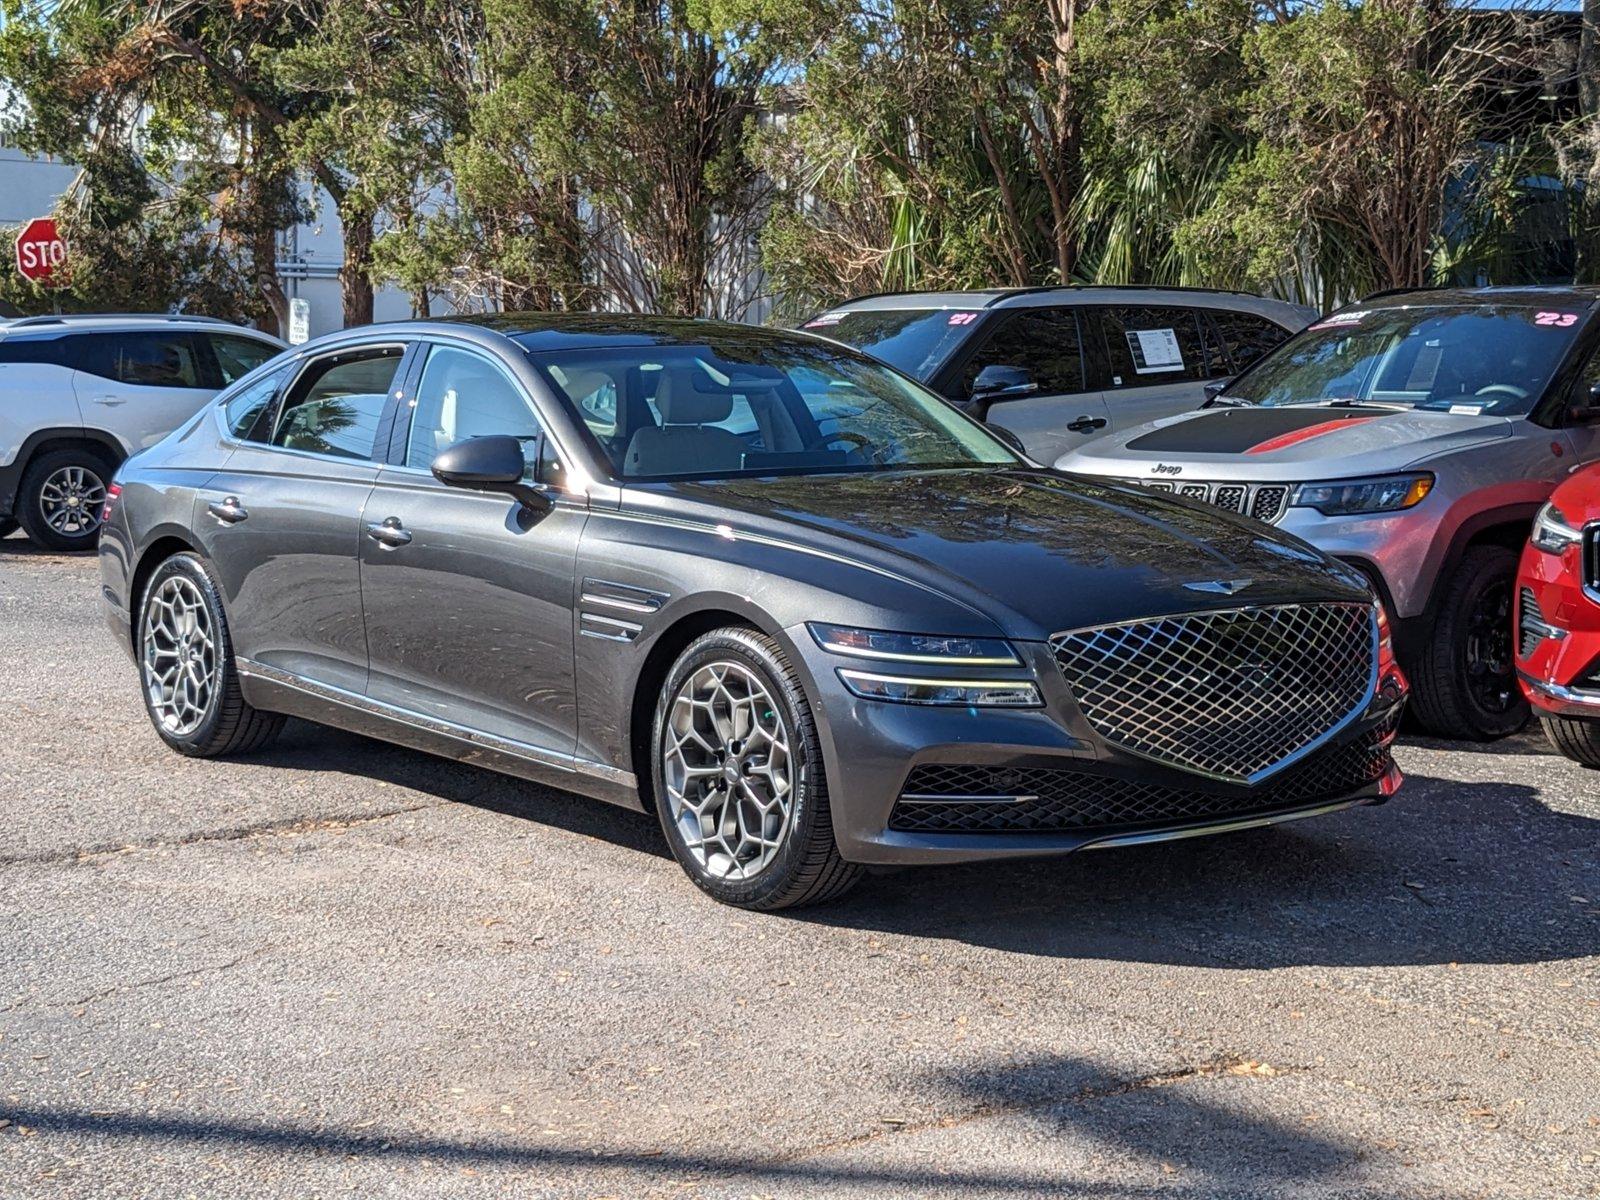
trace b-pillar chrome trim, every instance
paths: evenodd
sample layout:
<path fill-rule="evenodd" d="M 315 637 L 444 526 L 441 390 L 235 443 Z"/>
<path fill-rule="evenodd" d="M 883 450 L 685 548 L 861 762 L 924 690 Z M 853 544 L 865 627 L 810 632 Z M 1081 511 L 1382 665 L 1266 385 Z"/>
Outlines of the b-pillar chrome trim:
<path fill-rule="evenodd" d="M 241 676 L 288 688 L 317 699 L 435 735 L 541 766 L 597 778 L 632 789 L 638 787 L 635 773 L 575 756 L 562 754 L 423 714 L 250 660 L 238 659 L 236 668 Z"/>

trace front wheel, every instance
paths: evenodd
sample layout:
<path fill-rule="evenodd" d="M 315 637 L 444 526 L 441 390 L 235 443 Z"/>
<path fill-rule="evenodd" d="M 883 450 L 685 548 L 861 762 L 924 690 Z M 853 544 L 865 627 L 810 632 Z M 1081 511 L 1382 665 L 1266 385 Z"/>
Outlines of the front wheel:
<path fill-rule="evenodd" d="M 1584 766 L 1600 769 L 1600 719 L 1580 719 L 1541 715 L 1541 723 L 1550 742 L 1566 757 Z"/>
<path fill-rule="evenodd" d="M 1412 710 L 1425 729 L 1436 736 L 1487 741 L 1514 734 L 1527 724 L 1531 711 L 1516 682 L 1514 662 L 1513 596 L 1518 555 L 1507 547 L 1480 545 L 1468 548 L 1445 584 L 1432 629 L 1424 635 L 1411 671 L 1413 686 Z"/>
<path fill-rule="evenodd" d="M 256 710 L 242 698 L 219 587 L 205 561 L 193 553 L 179 553 L 159 564 L 145 588 L 137 628 L 140 675 L 147 712 L 159 736 L 170 748 L 191 757 L 210 757 L 259 749 L 275 738 L 285 722 L 281 715 Z"/>
<path fill-rule="evenodd" d="M 863 868 L 843 861 L 834 840 L 823 759 L 810 708 L 798 680 L 776 642 L 752 630 L 729 627 L 701 636 L 682 653 L 666 679 L 656 710 L 652 746 L 653 783 L 658 815 L 675 858 L 698 886 L 722 903 L 749 909 L 772 910 L 832 900 L 857 883 Z"/>

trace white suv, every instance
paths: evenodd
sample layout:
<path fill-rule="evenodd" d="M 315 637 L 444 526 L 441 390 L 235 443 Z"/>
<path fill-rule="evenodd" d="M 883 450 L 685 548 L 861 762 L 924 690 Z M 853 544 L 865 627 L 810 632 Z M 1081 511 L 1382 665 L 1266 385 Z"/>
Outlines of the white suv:
<path fill-rule="evenodd" d="M 37 544 L 56 550 L 93 549 L 110 479 L 124 458 L 162 439 L 196 412 L 212 395 L 285 348 L 277 338 L 211 318 L 155 315 L 69 315 L 0 321 L 0 538 L 20 525 Z"/>

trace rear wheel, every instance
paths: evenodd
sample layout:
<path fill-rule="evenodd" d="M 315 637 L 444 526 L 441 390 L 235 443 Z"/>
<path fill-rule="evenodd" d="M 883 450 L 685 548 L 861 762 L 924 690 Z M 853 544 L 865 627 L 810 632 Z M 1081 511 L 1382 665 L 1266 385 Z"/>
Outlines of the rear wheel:
<path fill-rule="evenodd" d="M 1600 768 L 1600 720 L 1541 715 L 1541 722 L 1549 740 L 1566 757 L 1582 765 L 1593 768 Z"/>
<path fill-rule="evenodd" d="M 49 549 L 63 551 L 91 551 L 95 546 L 106 497 L 106 486 L 115 471 L 102 455 L 87 447 L 73 447 L 44 453 L 33 460 L 23 474 L 16 500 L 16 516 L 32 541 Z"/>
<path fill-rule="evenodd" d="M 1424 635 L 1411 671 L 1413 686 L 1412 710 L 1426 731 L 1440 737 L 1491 740 L 1515 733 L 1526 725 L 1531 711 L 1517 684 L 1514 666 L 1513 596 L 1518 555 L 1501 546 L 1482 545 L 1469 547 L 1446 582 L 1432 629 Z"/>
<path fill-rule="evenodd" d="M 210 757 L 259 749 L 271 741 L 282 728 L 284 717 L 255 709 L 243 700 L 218 587 L 208 563 L 193 553 L 179 553 L 161 563 L 149 579 L 141 605 L 137 629 L 140 676 L 147 711 L 158 734 L 174 750 L 193 757 Z"/>
<path fill-rule="evenodd" d="M 657 706 L 652 747 L 653 781 L 658 814 L 674 856 L 699 887 L 721 902 L 749 909 L 770 910 L 821 902 L 840 896 L 860 880 L 862 869 L 841 859 L 833 836 L 826 777 L 811 710 L 797 679 L 775 641 L 749 629 L 725 628 L 700 637 L 683 652 L 668 675 Z"/>

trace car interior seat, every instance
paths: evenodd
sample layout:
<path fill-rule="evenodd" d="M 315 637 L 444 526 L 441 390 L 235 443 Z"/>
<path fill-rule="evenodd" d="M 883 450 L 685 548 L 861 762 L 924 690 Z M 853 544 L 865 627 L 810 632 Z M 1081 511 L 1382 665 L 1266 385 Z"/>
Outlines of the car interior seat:
<path fill-rule="evenodd" d="M 654 399 L 662 424 L 635 429 L 630 439 L 625 459 L 625 473 L 632 476 L 672 475 L 701 471 L 716 473 L 740 469 L 748 446 L 744 439 L 727 430 L 715 427 L 717 422 L 726 421 L 733 411 L 734 397 L 730 391 L 717 389 L 711 380 L 693 367 L 665 369 L 657 385 Z"/>

